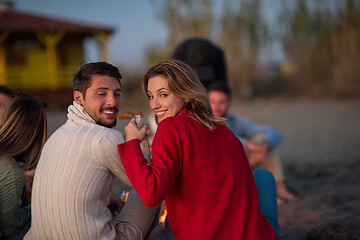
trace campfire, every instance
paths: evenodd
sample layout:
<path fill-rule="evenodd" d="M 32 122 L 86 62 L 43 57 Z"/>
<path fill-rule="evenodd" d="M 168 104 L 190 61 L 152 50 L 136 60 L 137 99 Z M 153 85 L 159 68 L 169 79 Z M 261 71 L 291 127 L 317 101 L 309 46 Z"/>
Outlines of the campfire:
<path fill-rule="evenodd" d="M 164 231 L 165 229 L 165 220 L 167 215 L 166 204 L 165 206 L 165 201 L 163 201 L 161 205 L 160 214 L 159 220 L 159 224 L 162 225 L 163 229 Z"/>

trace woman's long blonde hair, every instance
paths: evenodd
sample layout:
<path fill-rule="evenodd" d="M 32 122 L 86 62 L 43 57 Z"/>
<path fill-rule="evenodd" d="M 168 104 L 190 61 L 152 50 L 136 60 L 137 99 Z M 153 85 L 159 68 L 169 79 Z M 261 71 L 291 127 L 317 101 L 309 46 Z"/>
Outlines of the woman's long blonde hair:
<path fill-rule="evenodd" d="M 35 168 L 40 157 L 41 151 L 47 137 L 47 122 L 45 108 L 42 102 L 35 98 L 30 96 L 20 96 L 14 98 L 5 108 L 0 114 L 0 157 L 12 157 L 22 155 L 25 164 L 23 165 L 24 170 L 30 170 Z"/>
<path fill-rule="evenodd" d="M 159 63 L 156 65 L 150 68 L 144 76 L 142 84 L 145 95 L 148 96 L 148 83 L 150 78 L 161 75 L 167 79 L 170 90 L 177 96 L 185 100 L 184 108 L 186 108 L 188 115 L 196 121 L 212 130 L 214 129 L 214 123 L 222 124 L 226 124 L 226 119 L 217 117 L 214 116 L 207 94 L 205 87 L 201 83 L 192 68 L 183 62 L 178 60 L 170 59 Z"/>

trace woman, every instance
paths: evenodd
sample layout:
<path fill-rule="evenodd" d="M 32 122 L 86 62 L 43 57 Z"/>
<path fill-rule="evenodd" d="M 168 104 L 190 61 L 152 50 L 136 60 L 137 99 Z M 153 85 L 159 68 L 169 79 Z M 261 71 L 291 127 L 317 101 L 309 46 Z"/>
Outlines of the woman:
<path fill-rule="evenodd" d="M 257 192 L 255 182 L 243 148 L 240 142 L 226 125 L 226 119 L 214 117 L 208 100 L 206 91 L 191 68 L 184 63 L 176 60 L 168 60 L 151 67 L 143 78 L 143 89 L 149 100 L 151 109 L 155 114 L 159 124 L 152 145 L 152 165 L 148 166 L 140 148 L 140 141 L 144 139 L 147 128 L 137 129 L 133 119 L 125 129 L 126 143 L 118 145 L 119 153 L 126 172 L 136 190 L 146 206 L 156 206 L 165 198 L 168 214 L 168 218 L 176 239 L 277 239 L 276 233 L 259 209 Z"/>
<path fill-rule="evenodd" d="M 0 231 L 2 239 L 22 239 L 30 226 L 30 206 L 23 206 L 21 199 L 25 188 L 25 193 L 29 193 L 25 185 L 25 171 L 33 172 L 39 159 L 42 148 L 47 136 L 47 123 L 45 111 L 42 102 L 30 96 L 20 96 L 14 98 L 5 108 L 0 115 Z"/>

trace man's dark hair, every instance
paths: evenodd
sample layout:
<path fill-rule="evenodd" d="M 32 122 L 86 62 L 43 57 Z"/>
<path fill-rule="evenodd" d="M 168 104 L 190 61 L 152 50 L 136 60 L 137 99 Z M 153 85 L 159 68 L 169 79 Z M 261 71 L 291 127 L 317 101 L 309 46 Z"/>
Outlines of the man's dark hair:
<path fill-rule="evenodd" d="M 90 87 L 91 83 L 91 77 L 94 75 L 98 75 L 114 77 L 119 81 L 121 87 L 121 81 L 122 77 L 120 72 L 118 68 L 106 62 L 94 62 L 83 65 L 78 72 L 74 75 L 73 82 L 73 92 L 78 91 L 82 93 L 85 96 L 86 89 Z"/>
<path fill-rule="evenodd" d="M 231 96 L 231 90 L 227 84 L 223 82 L 215 82 L 211 84 L 210 84 L 207 89 L 207 91 L 208 93 L 212 91 L 216 91 L 221 92 L 225 94 L 229 97 L 230 100 Z"/>
<path fill-rule="evenodd" d="M 12 98 L 14 98 L 16 96 L 16 92 L 12 89 L 8 87 L 1 85 L 0 86 L 0 93 L 4 94 Z"/>
<path fill-rule="evenodd" d="M 219 81 L 227 83 L 227 81 L 225 60 L 223 50 L 217 46 L 213 44 L 207 40 L 199 38 L 190 38 L 181 43 L 175 50 L 172 58 L 183 61 L 192 67 L 198 76 L 199 79 L 206 88 L 213 82 Z"/>

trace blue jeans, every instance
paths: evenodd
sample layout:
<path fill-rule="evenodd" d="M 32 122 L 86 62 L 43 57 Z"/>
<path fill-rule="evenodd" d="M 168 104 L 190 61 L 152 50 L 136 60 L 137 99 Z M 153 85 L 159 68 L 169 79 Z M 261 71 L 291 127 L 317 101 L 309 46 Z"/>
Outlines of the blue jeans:
<path fill-rule="evenodd" d="M 276 187 L 276 183 L 273 174 L 268 170 L 261 168 L 259 168 L 255 170 L 254 169 L 253 173 L 258 193 L 259 202 L 259 206 L 262 213 L 268 221 L 273 227 L 279 239 L 279 228 L 278 219 L 277 202 Z M 169 240 L 173 240 L 174 236 L 170 226 L 166 217 L 165 224 L 165 230 Z"/>
<path fill-rule="evenodd" d="M 279 228 L 278 219 L 277 202 L 276 187 L 276 183 L 274 177 L 272 173 L 265 169 L 260 168 L 253 171 L 253 174 L 257 188 L 259 201 L 259 206 L 262 213 L 268 221 L 273 227 L 279 239 Z"/>

